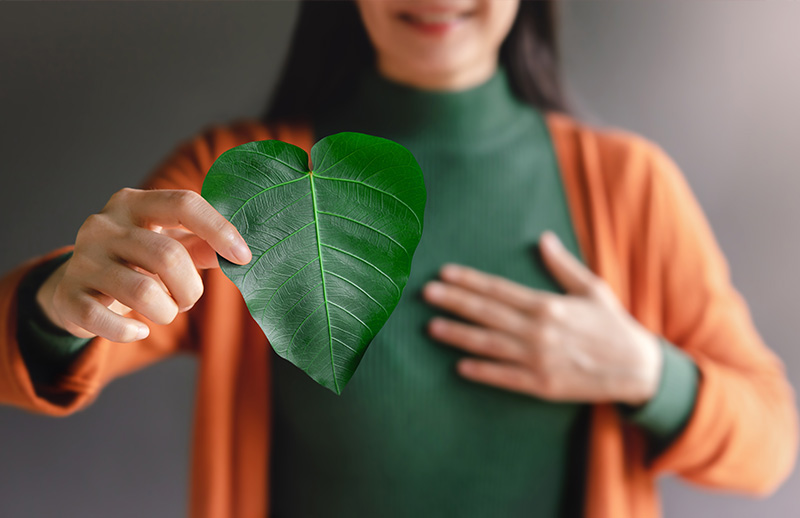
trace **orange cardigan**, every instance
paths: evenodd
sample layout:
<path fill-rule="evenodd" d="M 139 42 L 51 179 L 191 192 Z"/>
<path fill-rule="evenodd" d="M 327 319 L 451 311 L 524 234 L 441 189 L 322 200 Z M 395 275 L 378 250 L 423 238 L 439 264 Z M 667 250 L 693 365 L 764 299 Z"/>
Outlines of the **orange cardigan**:
<path fill-rule="evenodd" d="M 655 477 L 669 471 L 700 485 L 759 495 L 771 494 L 793 469 L 798 445 L 798 420 L 793 393 L 780 360 L 766 347 L 753 324 L 746 303 L 730 282 L 728 267 L 705 216 L 679 169 L 659 146 L 635 134 L 618 129 L 592 127 L 567 115 L 548 113 L 547 117 L 579 243 L 590 268 L 609 283 L 623 304 L 641 324 L 685 350 L 698 365 L 701 375 L 695 409 L 681 435 L 651 463 L 645 459 L 646 436 L 636 427 L 622 420 L 612 404 L 596 404 L 592 414 L 585 511 L 587 517 L 650 518 L 661 516 Z M 65 247 L 29 261 L 0 278 L 0 402 L 51 416 L 66 416 L 89 405 L 108 381 L 178 352 L 191 352 L 200 358 L 193 433 L 190 508 L 192 518 L 265 517 L 268 509 L 269 443 L 271 426 L 268 342 L 248 312 L 239 292 L 219 269 L 202 272 L 206 292 L 194 308 L 166 326 L 152 324 L 149 338 L 130 344 L 115 344 L 99 337 L 91 341 L 61 380 L 48 387 L 33 387 L 16 342 L 16 290 L 24 274 L 37 264 L 71 248 Z M 247 118 L 228 125 L 207 126 L 199 135 L 185 141 L 148 177 L 145 187 L 200 190 L 205 174 L 222 151 L 249 141 L 277 138 L 309 150 L 315 139 L 311 125 L 267 125 Z"/>

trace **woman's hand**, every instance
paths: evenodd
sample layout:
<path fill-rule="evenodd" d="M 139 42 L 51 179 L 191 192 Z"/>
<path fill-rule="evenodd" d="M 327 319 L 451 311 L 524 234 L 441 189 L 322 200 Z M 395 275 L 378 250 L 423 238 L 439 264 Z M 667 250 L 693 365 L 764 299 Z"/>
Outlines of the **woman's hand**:
<path fill-rule="evenodd" d="M 73 255 L 47 279 L 37 293 L 37 302 L 47 316 L 54 324 L 79 337 L 88 338 L 98 335 L 116 342 L 129 342 L 145 338 L 149 333 L 149 327 L 138 320 L 122 316 L 132 309 L 156 324 L 168 324 L 182 311 L 190 309 L 204 292 L 198 268 L 218 267 L 216 252 L 233 262 L 247 264 L 253 255 L 235 227 L 196 192 L 188 190 L 149 190 L 123 189 L 114 194 L 102 210 L 86 219 L 77 234 Z"/>
<path fill-rule="evenodd" d="M 423 293 L 426 300 L 480 325 L 473 325 L 437 317 L 429 322 L 429 331 L 434 338 L 483 358 L 462 359 L 458 365 L 459 374 L 471 380 L 548 399 L 599 402 L 621 402 L 633 405 L 643 404 L 655 394 L 658 385 L 662 360 L 657 338 L 634 319 L 621 305 L 608 285 L 587 268 L 564 247 L 552 232 L 544 232 L 540 247 L 546 265 L 566 291 L 566 295 L 535 289 L 464 266 L 445 264 L 440 273 L 444 283 L 433 281 L 426 284 Z"/>

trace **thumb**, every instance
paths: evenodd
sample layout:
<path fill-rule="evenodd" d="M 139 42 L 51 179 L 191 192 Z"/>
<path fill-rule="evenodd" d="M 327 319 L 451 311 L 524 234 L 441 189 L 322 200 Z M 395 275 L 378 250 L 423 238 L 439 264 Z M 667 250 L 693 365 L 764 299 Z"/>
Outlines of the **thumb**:
<path fill-rule="evenodd" d="M 544 262 L 548 269 L 567 292 L 578 295 L 592 295 L 595 289 L 599 279 L 595 274 L 568 250 L 564 246 L 556 234 L 548 230 L 541 234 L 539 244 Z"/>

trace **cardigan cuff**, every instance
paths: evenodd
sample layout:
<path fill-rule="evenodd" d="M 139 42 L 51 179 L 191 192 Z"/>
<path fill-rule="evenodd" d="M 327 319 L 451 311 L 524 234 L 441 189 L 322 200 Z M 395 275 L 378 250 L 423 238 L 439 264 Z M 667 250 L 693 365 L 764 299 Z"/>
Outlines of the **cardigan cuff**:
<path fill-rule="evenodd" d="M 71 251 L 46 262 L 31 271 L 23 280 L 19 288 L 18 339 L 21 351 L 32 374 L 42 374 L 51 369 L 71 360 L 91 339 L 77 337 L 52 324 L 36 302 L 36 293 L 46 279 L 72 255 Z M 39 379 L 43 376 L 33 376 Z"/>
<path fill-rule="evenodd" d="M 663 359 L 659 385 L 656 393 L 649 401 L 639 406 L 632 406 L 624 404 L 617 405 L 622 415 L 629 421 L 638 425 L 644 429 L 664 447 L 679 434 L 687 422 L 693 410 L 697 394 L 699 371 L 691 357 L 663 337 L 658 337 Z"/>

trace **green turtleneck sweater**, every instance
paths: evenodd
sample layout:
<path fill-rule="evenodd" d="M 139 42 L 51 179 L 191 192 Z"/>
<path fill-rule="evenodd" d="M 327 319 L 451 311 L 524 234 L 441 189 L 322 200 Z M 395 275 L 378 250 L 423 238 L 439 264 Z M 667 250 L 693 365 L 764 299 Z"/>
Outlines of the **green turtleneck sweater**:
<path fill-rule="evenodd" d="M 323 388 L 291 364 L 271 352 L 274 408 L 270 498 L 273 517 L 378 516 L 386 518 L 417 516 L 580 516 L 583 501 L 589 405 L 553 402 L 464 380 L 455 372 L 455 363 L 466 354 L 432 339 L 424 327 L 435 314 L 459 319 L 423 301 L 420 291 L 446 261 L 464 264 L 538 289 L 564 293 L 538 258 L 536 245 L 543 230 L 553 230 L 573 254 L 582 259 L 571 222 L 555 154 L 542 113 L 517 99 L 513 94 L 502 66 L 483 84 L 457 92 L 419 90 L 384 78 L 374 68 L 363 71 L 352 94 L 315 120 L 315 139 L 341 131 L 357 131 L 392 139 L 412 151 L 422 169 L 428 194 L 424 229 L 401 300 L 365 354 L 355 374 L 340 397 Z M 658 394 L 642 408 L 618 407 L 624 416 L 646 429 L 660 451 L 680 432 L 693 407 L 698 374 L 691 360 L 661 337 L 664 361 Z M 54 329 L 36 307 L 34 295 L 41 282 L 60 262 L 54 259 L 29 275 L 20 291 L 19 341 L 33 378 L 42 383 L 69 362 L 87 342 Z"/>
<path fill-rule="evenodd" d="M 305 374 L 273 353 L 274 434 L 270 497 L 275 516 L 380 516 L 385 518 L 419 516 L 579 516 L 583 499 L 589 405 L 553 402 L 468 381 L 456 374 L 455 363 L 466 353 L 435 341 L 424 328 L 434 315 L 458 318 L 423 301 L 420 292 L 426 282 L 437 277 L 443 262 L 456 262 L 502 276 L 532 288 L 564 293 L 536 256 L 538 238 L 545 229 L 554 231 L 573 254 L 582 258 L 573 229 L 555 154 L 542 113 L 513 96 L 505 69 L 500 67 L 486 83 L 458 92 L 420 90 L 389 80 L 372 68 L 360 75 L 352 95 L 316 118 L 315 139 L 342 131 L 357 131 L 392 139 L 409 149 L 421 165 L 428 194 L 424 229 L 401 300 L 366 352 L 352 380 L 339 397 L 315 383 Z M 668 413 L 666 433 L 677 431 L 693 402 L 693 364 L 685 357 L 670 350 L 670 364 L 679 364 L 675 372 L 688 373 L 669 396 L 682 404 Z M 662 404 L 656 416 L 671 408 Z"/>

